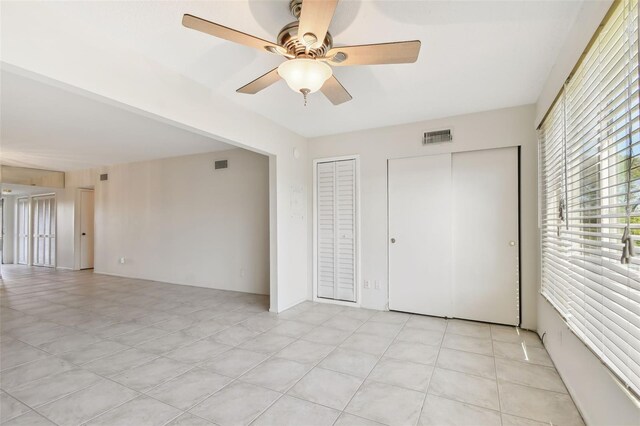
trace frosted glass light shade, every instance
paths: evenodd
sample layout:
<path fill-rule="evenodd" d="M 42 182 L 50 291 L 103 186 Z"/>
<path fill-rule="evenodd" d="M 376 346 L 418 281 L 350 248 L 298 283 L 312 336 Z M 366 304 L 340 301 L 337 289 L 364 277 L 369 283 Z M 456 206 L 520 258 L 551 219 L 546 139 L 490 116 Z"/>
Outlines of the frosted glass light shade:
<path fill-rule="evenodd" d="M 332 76 L 332 68 L 323 62 L 311 59 L 305 59 L 301 58 L 284 61 L 278 68 L 278 73 L 286 82 L 291 89 L 297 92 L 308 90 L 308 94 L 318 91 L 323 85 L 326 80 Z"/>

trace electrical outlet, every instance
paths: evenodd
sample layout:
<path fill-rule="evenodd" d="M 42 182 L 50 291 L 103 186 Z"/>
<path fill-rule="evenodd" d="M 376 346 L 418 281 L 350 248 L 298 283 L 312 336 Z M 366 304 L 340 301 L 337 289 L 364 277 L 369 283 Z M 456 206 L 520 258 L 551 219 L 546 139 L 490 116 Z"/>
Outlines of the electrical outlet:
<path fill-rule="evenodd" d="M 120 257 L 119 259 L 119 263 L 121 264 L 125 264 L 125 257 Z"/>
<path fill-rule="evenodd" d="M 364 283 L 364 287 L 365 289 L 369 289 L 370 287 L 370 282 L 369 280 L 365 280 Z"/>
<path fill-rule="evenodd" d="M 376 280 L 374 282 L 374 288 L 377 290 L 381 289 L 380 288 L 379 282 L 380 281 Z"/>
<path fill-rule="evenodd" d="M 245 277 L 245 270 L 243 269 L 240 270 L 240 275 L 241 277 Z"/>

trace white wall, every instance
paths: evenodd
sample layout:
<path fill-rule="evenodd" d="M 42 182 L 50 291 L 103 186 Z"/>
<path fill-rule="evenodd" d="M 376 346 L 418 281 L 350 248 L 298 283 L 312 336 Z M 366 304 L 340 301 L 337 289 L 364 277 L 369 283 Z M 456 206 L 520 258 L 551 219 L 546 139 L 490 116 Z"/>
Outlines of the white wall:
<path fill-rule="evenodd" d="M 538 295 L 538 334 L 545 335 L 544 343 L 557 369 L 588 425 L 640 425 L 640 401 L 625 390 L 619 382 L 599 360 L 569 329 L 555 309 L 542 297 Z M 596 2 L 585 2 L 550 74 L 536 105 L 536 120 L 533 124 L 537 127 L 544 116 L 612 4 L 612 0 L 604 0 Z"/>
<path fill-rule="evenodd" d="M 104 167 L 100 171 L 108 174 L 108 180 L 95 182 L 95 272 L 183 284 L 269 295 L 269 157 L 241 149 Z M 229 169 L 214 171 L 213 162 L 219 159 L 228 159 Z M 125 264 L 119 264 L 119 257 L 125 257 Z M 74 174 L 70 172 L 70 183 L 74 182 Z"/>
<path fill-rule="evenodd" d="M 387 214 L 387 159 L 513 146 L 521 146 L 521 171 L 522 183 L 521 200 L 522 300 L 522 327 L 536 329 L 536 298 L 539 272 L 537 218 L 537 159 L 536 136 L 532 123 L 535 115 L 535 107 L 531 105 L 397 126 L 374 129 L 313 139 L 309 143 L 308 180 L 312 180 L 312 159 L 355 154 L 360 154 L 361 202 L 361 280 L 380 281 L 380 289 L 362 289 L 362 307 L 378 309 L 385 309 L 388 301 Z M 455 142 L 424 147 L 421 142 L 423 131 L 452 128 Z"/>
<path fill-rule="evenodd" d="M 539 96 L 536 106 L 536 116 L 535 125 L 537 127 L 552 104 L 581 55 L 612 4 L 614 0 L 600 0 L 596 1 L 585 1 L 582 6 L 568 34 L 565 42 L 560 51 L 552 69 Z"/>
<path fill-rule="evenodd" d="M 75 212 L 75 190 L 71 188 L 67 188 L 63 190 L 55 190 L 56 198 L 57 227 L 56 232 L 56 267 L 62 269 L 75 269 L 75 265 L 74 248 L 75 244 L 74 240 L 75 232 L 74 228 Z"/>
<path fill-rule="evenodd" d="M 629 393 L 611 373 L 609 369 L 585 346 L 567 326 L 553 306 L 542 297 L 538 295 L 538 334 L 544 337 L 544 344 L 567 388 L 587 425 L 597 425 L 636 426 L 640 424 L 640 401 Z"/>

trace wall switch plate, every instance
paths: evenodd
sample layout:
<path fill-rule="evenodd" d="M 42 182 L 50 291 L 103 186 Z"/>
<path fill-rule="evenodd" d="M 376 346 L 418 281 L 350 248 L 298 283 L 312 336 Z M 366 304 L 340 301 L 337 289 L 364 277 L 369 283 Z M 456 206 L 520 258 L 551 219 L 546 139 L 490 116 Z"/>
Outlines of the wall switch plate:
<path fill-rule="evenodd" d="M 121 264 L 125 264 L 125 257 L 120 257 L 119 259 L 119 263 Z"/>
<path fill-rule="evenodd" d="M 365 289 L 369 289 L 370 287 L 370 282 L 369 280 L 365 280 L 364 283 L 364 287 Z"/>

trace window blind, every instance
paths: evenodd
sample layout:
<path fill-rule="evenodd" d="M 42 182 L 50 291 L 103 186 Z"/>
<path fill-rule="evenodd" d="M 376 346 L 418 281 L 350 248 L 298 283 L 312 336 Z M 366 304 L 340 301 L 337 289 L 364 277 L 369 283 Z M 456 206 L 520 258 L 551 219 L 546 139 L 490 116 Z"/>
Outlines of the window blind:
<path fill-rule="evenodd" d="M 636 395 L 640 395 L 640 130 L 638 76 L 638 0 L 620 0 L 615 2 L 599 33 L 595 37 L 547 115 L 539 130 L 542 279 L 542 294 L 560 313 L 574 332 Z"/>

